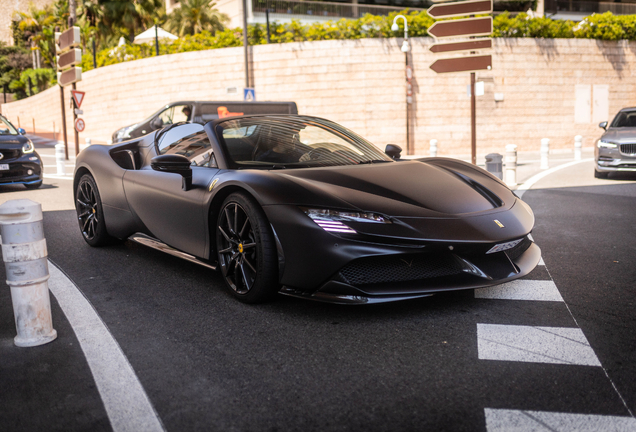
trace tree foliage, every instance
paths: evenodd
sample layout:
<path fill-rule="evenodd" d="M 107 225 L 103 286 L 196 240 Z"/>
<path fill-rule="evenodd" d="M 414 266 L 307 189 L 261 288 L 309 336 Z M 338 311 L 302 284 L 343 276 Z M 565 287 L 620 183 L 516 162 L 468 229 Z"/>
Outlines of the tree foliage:
<path fill-rule="evenodd" d="M 167 22 L 168 29 L 181 37 L 188 35 L 194 35 L 206 31 L 210 32 L 213 36 L 218 31 L 222 31 L 225 25 L 229 20 L 228 16 L 219 12 L 215 7 L 216 3 L 205 0 L 186 0 L 181 3 L 180 7 L 176 8 L 169 16 Z"/>

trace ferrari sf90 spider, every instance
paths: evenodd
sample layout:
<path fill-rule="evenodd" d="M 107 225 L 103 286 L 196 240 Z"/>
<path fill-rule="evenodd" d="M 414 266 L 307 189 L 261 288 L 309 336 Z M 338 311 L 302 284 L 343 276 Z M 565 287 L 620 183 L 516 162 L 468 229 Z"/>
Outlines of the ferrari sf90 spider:
<path fill-rule="evenodd" d="M 399 160 L 400 147 L 389 144 L 384 153 L 358 135 L 333 122 L 315 117 L 286 115 L 231 117 L 200 124 L 175 124 L 135 140 L 112 146 L 94 145 L 84 150 L 77 159 L 74 182 L 76 208 L 81 232 L 88 245 L 99 246 L 126 238 L 215 269 L 219 269 L 230 293 L 243 302 L 255 303 L 269 299 L 277 293 L 328 302 L 359 304 L 423 297 L 436 292 L 490 286 L 524 276 L 537 265 L 541 253 L 529 235 L 535 222 L 532 210 L 498 179 L 479 168 L 459 160 L 444 158 Z"/>

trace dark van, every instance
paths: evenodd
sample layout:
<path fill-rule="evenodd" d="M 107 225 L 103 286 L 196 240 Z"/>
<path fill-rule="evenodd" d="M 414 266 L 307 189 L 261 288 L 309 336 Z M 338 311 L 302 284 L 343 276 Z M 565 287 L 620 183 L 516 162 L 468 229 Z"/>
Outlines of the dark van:
<path fill-rule="evenodd" d="M 211 120 L 238 115 L 273 114 L 298 114 L 296 102 L 242 102 L 234 101 L 220 102 L 198 101 L 180 101 L 167 104 L 147 119 L 135 124 L 121 128 L 112 135 L 112 142 L 116 143 L 145 135 L 166 125 L 184 121 L 204 124 Z"/>

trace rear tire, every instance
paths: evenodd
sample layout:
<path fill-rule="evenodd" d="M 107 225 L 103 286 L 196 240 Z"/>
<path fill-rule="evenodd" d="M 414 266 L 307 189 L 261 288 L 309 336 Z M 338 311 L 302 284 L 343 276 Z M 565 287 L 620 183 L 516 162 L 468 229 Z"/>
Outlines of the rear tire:
<path fill-rule="evenodd" d="M 609 172 L 600 172 L 595 169 L 594 173 L 594 177 L 596 178 L 603 179 L 607 179 L 609 175 Z"/>
<path fill-rule="evenodd" d="M 263 211 L 255 200 L 247 194 L 238 192 L 229 195 L 224 202 L 217 217 L 216 228 L 216 247 L 219 266 L 226 285 L 232 295 L 242 302 L 247 303 L 260 303 L 271 299 L 279 290 L 277 263 L 277 254 L 272 231 Z"/>
<path fill-rule="evenodd" d="M 108 235 L 105 224 L 101 199 L 95 180 L 90 174 L 84 174 L 80 179 L 77 187 L 75 196 L 76 204 L 76 209 L 80 230 L 84 239 L 90 246 L 97 247 L 113 243 L 116 239 Z"/>

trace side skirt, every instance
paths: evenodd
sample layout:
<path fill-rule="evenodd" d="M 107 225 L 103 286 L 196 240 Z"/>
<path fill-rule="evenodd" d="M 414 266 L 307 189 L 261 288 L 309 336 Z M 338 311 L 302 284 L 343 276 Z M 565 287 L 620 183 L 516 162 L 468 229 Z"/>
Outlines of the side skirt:
<path fill-rule="evenodd" d="M 200 265 L 213 270 L 217 270 L 217 266 L 209 263 L 194 256 L 171 247 L 159 240 L 142 233 L 135 233 L 128 238 L 128 240 L 156 249 L 160 251 L 186 260 Z"/>

